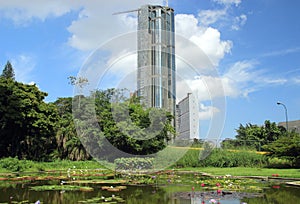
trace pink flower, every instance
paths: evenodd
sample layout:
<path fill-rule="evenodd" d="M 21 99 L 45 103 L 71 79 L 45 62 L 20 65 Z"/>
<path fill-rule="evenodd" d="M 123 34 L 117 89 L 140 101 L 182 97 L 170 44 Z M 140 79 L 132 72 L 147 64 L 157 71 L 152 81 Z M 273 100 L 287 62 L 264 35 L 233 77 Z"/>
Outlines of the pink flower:
<path fill-rule="evenodd" d="M 196 190 L 195 189 L 195 187 L 192 187 L 192 191 Z"/>
<path fill-rule="evenodd" d="M 209 203 L 215 203 L 218 202 L 214 199 L 210 199 Z"/>
<path fill-rule="evenodd" d="M 203 183 L 201 183 L 201 187 L 204 187 L 206 185 Z"/>
<path fill-rule="evenodd" d="M 216 183 L 216 186 L 220 187 L 221 186 L 220 183 Z"/>
<path fill-rule="evenodd" d="M 222 192 L 219 188 L 217 191 L 217 194 L 220 194 Z"/>

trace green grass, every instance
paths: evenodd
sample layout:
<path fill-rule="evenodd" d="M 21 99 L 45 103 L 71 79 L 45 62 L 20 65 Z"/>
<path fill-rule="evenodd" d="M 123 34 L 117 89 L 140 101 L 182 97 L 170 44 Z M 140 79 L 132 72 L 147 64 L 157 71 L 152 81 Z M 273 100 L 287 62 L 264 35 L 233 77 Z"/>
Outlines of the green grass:
<path fill-rule="evenodd" d="M 100 162 L 94 161 L 79 161 L 59 160 L 51 162 L 37 162 L 26 160 L 19 160 L 15 158 L 6 158 L 0 160 L 0 173 L 15 172 L 21 171 L 22 172 L 26 172 L 47 171 L 55 171 L 73 169 L 101 169 L 106 168 L 99 163 Z"/>
<path fill-rule="evenodd" d="M 171 168 L 180 171 L 188 171 L 201 172 L 208 173 L 214 175 L 221 175 L 244 176 L 272 176 L 272 174 L 278 174 L 279 177 L 287 177 L 300 178 L 300 169 L 281 169 L 269 168 L 247 167 L 236 167 L 228 168 L 206 167 L 195 167 L 175 168 L 173 167 Z M 106 168 L 96 161 L 70 161 L 66 160 L 50 162 L 40 162 L 26 161 L 22 160 L 16 161 L 13 159 L 11 159 L 5 163 L 10 164 L 10 166 L 19 165 L 24 173 L 26 172 L 47 171 L 60 171 L 67 172 L 69 168 L 71 171 L 75 170 L 86 169 L 91 170 L 102 169 Z M 10 173 L 14 171 L 7 168 L 1 167 L 6 165 L 3 164 L 3 160 L 0 160 L 1 163 L 0 168 L 0 173 Z"/>
<path fill-rule="evenodd" d="M 202 167 L 204 168 L 184 168 L 178 169 L 176 170 L 183 171 L 192 171 L 208 173 L 214 175 L 220 175 L 245 176 L 272 176 L 272 174 L 278 174 L 279 177 L 300 178 L 300 169 L 279 169 L 265 168 L 245 167 L 224 168 L 206 167 Z"/>

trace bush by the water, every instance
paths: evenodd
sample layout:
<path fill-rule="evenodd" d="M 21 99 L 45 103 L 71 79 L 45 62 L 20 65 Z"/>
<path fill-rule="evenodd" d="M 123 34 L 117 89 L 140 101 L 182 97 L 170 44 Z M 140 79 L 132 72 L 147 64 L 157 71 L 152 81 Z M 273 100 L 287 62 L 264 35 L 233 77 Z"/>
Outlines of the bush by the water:
<path fill-rule="evenodd" d="M 138 158 L 132 157 L 134 158 L 120 158 L 115 160 L 116 169 L 119 170 L 148 170 L 153 168 L 153 158 Z"/>
<path fill-rule="evenodd" d="M 192 149 L 187 152 L 174 166 L 181 167 L 263 167 L 267 165 L 267 157 L 264 155 L 258 154 L 254 152 L 248 151 L 233 151 L 223 150 L 218 148 L 213 150 L 205 157 L 201 156 L 203 150 Z"/>
<path fill-rule="evenodd" d="M 33 162 L 28 160 L 20 160 L 17 158 L 8 157 L 0 160 L 0 167 L 7 170 L 14 172 L 24 171 L 25 170 L 29 168 L 33 165 Z"/>

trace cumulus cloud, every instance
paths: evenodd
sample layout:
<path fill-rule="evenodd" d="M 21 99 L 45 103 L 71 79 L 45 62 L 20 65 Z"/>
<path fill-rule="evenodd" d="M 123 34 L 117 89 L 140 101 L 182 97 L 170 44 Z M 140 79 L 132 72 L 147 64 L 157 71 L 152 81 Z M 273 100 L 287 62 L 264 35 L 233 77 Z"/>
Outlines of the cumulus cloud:
<path fill-rule="evenodd" d="M 201 26 L 198 19 L 194 15 L 180 14 L 175 15 L 176 28 L 176 32 L 182 35 L 190 40 L 201 48 L 211 61 L 214 66 L 217 66 L 226 53 L 229 53 L 232 47 L 232 42 L 228 40 L 221 40 L 221 36 L 220 32 L 216 29 L 211 27 L 207 27 Z"/>
<path fill-rule="evenodd" d="M 112 0 L 110 1 L 82 1 L 83 8 L 78 16 L 83 16 L 72 22 L 72 24 L 68 27 L 68 31 L 73 35 L 69 39 L 69 43 L 71 46 L 80 50 L 91 50 L 96 49 L 99 45 L 104 43 L 112 38 L 137 29 L 136 12 L 131 12 L 117 15 L 113 15 L 114 13 L 119 12 L 130 10 L 138 9 L 141 5 L 148 4 L 161 4 L 163 0 L 155 0 L 145 1 L 147 0 L 136 1 L 126 0 L 121 2 L 117 0 Z"/>
<path fill-rule="evenodd" d="M 71 23 L 68 28 L 67 28 L 71 35 L 68 41 L 69 45 L 80 50 L 91 50 L 96 49 L 99 45 L 116 36 L 136 29 L 136 22 L 134 16 L 131 14 L 111 15 L 115 12 L 136 9 L 145 4 L 162 4 L 164 0 L 143 0 L 137 1 L 125 0 L 121 1 L 117 0 L 104 1 L 82 0 L 74 1 L 68 0 L 64 1 L 56 0 L 33 0 L 29 2 L 20 0 L 11 0 L 9 1 L 0 1 L 0 18 L 7 18 L 12 20 L 17 24 L 23 24 L 27 25 L 32 19 L 37 19 L 44 20 L 53 17 L 59 17 L 72 11 L 78 12 L 78 18 Z"/>

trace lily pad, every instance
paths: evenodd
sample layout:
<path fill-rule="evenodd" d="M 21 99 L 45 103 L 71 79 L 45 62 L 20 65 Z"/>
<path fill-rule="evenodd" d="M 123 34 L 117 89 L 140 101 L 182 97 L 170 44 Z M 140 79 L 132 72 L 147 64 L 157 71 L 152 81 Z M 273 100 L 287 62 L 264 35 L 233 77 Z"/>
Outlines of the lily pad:
<path fill-rule="evenodd" d="M 91 187 L 81 186 L 64 185 L 44 185 L 42 186 L 34 186 L 30 188 L 31 190 L 38 191 L 48 191 L 52 190 L 63 191 L 91 191 L 95 190 Z"/>

